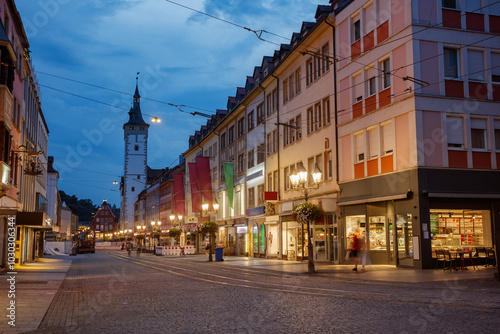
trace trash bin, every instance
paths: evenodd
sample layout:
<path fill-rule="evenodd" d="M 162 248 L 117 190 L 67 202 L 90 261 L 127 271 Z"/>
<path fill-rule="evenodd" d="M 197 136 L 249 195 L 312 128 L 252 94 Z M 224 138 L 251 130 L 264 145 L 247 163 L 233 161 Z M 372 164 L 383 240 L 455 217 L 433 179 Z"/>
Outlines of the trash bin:
<path fill-rule="evenodd" d="M 215 250 L 215 261 L 223 261 L 223 253 L 224 247 L 216 247 Z"/>

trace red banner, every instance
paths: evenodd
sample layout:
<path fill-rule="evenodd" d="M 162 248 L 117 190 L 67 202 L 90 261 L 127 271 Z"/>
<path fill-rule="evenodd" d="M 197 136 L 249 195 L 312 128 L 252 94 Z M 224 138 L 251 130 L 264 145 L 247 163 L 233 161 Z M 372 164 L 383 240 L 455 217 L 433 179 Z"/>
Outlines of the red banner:
<path fill-rule="evenodd" d="M 212 192 L 211 172 L 210 169 L 210 162 L 208 157 L 204 157 L 198 156 L 200 157 L 196 157 L 196 160 L 198 175 L 200 182 L 203 199 L 201 200 L 206 200 L 209 204 L 211 209 L 213 203 Z"/>
<path fill-rule="evenodd" d="M 190 183 L 191 185 L 192 212 L 201 212 L 202 210 L 202 206 L 201 208 L 202 202 L 201 197 L 202 197 L 200 180 L 198 175 L 198 171 L 197 164 L 195 163 L 188 163 Z"/>
<path fill-rule="evenodd" d="M 180 214 L 185 217 L 185 204 L 184 181 L 184 174 L 173 174 L 174 180 L 174 210 L 175 210 L 174 214 L 176 215 Z"/>

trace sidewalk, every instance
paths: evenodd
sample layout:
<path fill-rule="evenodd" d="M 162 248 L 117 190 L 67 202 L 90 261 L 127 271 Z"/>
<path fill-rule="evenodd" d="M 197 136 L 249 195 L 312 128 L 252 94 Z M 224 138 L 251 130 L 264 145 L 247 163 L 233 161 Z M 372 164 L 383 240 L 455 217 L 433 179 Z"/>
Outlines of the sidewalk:
<path fill-rule="evenodd" d="M 1 312 L 0 329 L 0 333 L 18 333 L 25 332 L 37 329 L 65 277 L 73 258 L 65 256 L 50 256 L 50 257 L 39 259 L 38 262 L 26 264 L 18 267 L 15 275 L 9 275 L 5 272 L 0 273 L 0 306 Z M 7 308 L 11 300 L 15 300 L 15 327 L 8 325 Z M 15 298 L 9 298 L 8 295 L 10 285 L 7 279 L 11 276 L 15 276 Z"/>
<path fill-rule="evenodd" d="M 453 280 L 478 279 L 494 281 L 494 274 L 499 270 L 496 268 L 486 268 L 480 265 L 476 271 L 471 266 L 466 270 L 453 271 L 438 269 L 418 270 L 414 269 L 400 268 L 388 265 L 372 265 L 368 266 L 363 270 L 359 264 L 357 272 L 352 271 L 354 264 L 341 265 L 323 262 L 315 262 L 316 275 L 351 280 L 378 281 L 409 283 L 414 283 L 435 282 Z M 300 262 L 271 259 L 243 257 L 229 256 L 225 256 L 223 262 L 215 262 L 221 265 L 263 269 L 292 274 L 303 274 L 307 273 L 308 267 L 307 261 Z M 198 262 L 207 261 L 208 255 L 192 255 L 184 257 L 189 261 Z"/>

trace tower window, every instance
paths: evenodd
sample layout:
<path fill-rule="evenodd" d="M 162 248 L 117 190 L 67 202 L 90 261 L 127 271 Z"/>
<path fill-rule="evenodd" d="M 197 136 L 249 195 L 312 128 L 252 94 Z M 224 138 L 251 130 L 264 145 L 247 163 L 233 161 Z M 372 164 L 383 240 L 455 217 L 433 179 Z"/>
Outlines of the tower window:
<path fill-rule="evenodd" d="M 135 145 L 134 149 L 136 150 L 134 151 L 139 151 L 139 145 Z"/>
<path fill-rule="evenodd" d="M 129 127 L 129 130 L 134 130 L 134 127 Z"/>
<path fill-rule="evenodd" d="M 135 187 L 131 187 L 131 191 L 134 192 L 135 191 Z"/>
<path fill-rule="evenodd" d="M 141 176 L 139 175 L 138 174 L 137 179 L 140 179 Z"/>

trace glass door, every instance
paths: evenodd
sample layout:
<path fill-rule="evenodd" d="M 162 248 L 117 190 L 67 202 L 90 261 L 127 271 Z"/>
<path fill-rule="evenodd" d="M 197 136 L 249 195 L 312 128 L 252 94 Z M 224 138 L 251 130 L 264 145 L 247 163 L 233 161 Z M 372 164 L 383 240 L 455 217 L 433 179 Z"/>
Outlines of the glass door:
<path fill-rule="evenodd" d="M 413 240 L 411 214 L 404 215 L 396 215 L 396 240 L 398 259 L 398 264 L 407 265 L 413 265 Z"/>
<path fill-rule="evenodd" d="M 321 227 L 315 227 L 314 230 L 314 244 L 315 260 L 321 261 L 325 261 L 327 260 L 326 253 L 326 243 L 327 239 L 326 232 L 325 228 Z"/>

